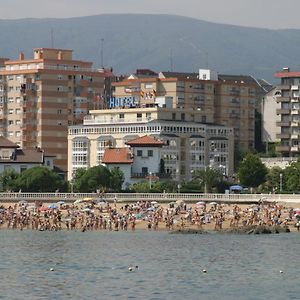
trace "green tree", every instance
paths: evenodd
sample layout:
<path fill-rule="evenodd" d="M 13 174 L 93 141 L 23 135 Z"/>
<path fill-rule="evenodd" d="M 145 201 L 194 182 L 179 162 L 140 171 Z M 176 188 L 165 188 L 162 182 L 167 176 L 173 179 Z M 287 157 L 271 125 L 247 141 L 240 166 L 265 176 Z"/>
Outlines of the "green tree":
<path fill-rule="evenodd" d="M 119 192 L 122 190 L 122 186 L 124 182 L 124 174 L 120 169 L 119 167 L 113 167 L 110 172 L 111 173 L 111 177 L 110 178 L 111 183 L 110 185 L 113 192 Z"/>
<path fill-rule="evenodd" d="M 159 169 L 159 173 L 161 174 L 165 174 L 165 163 L 163 159 L 160 159 Z"/>
<path fill-rule="evenodd" d="M 266 181 L 263 185 L 261 191 L 264 192 L 271 192 L 275 191 L 279 192 L 280 190 L 280 174 L 283 174 L 283 170 L 279 167 L 274 167 L 270 169 L 269 169 L 267 174 L 266 177 Z"/>
<path fill-rule="evenodd" d="M 19 175 L 14 169 L 10 168 L 5 170 L 4 171 L 0 176 L 0 180 L 1 186 L 3 191 L 16 191 L 17 187 L 16 185 L 16 181 L 19 176 Z"/>
<path fill-rule="evenodd" d="M 109 170 L 105 167 L 101 165 L 100 166 L 96 166 L 88 169 L 89 170 L 81 170 L 75 173 L 75 176 L 73 180 L 74 184 L 74 187 L 77 192 L 87 193 L 90 192 L 94 192 L 98 190 L 98 189 L 103 190 L 108 190 L 110 186 L 110 182 L 111 174 Z"/>
<path fill-rule="evenodd" d="M 265 182 L 266 176 L 268 171 L 267 170 L 266 166 L 263 164 L 258 156 L 254 154 L 248 153 L 245 157 L 240 163 L 238 169 L 238 176 L 241 184 L 248 187 L 257 187 L 261 184 Z"/>
<path fill-rule="evenodd" d="M 222 181 L 223 177 L 222 173 L 218 170 L 210 168 L 206 168 L 205 170 L 197 170 L 194 174 L 192 179 L 198 181 L 200 185 L 204 188 L 204 191 L 209 193 L 213 191 L 211 190 L 215 187 Z"/>
<path fill-rule="evenodd" d="M 79 192 L 83 189 L 83 185 L 84 183 L 82 179 L 82 177 L 87 171 L 87 170 L 83 168 L 78 168 L 75 173 L 71 182 L 71 183 L 73 186 L 73 191 L 75 192 Z"/>
<path fill-rule="evenodd" d="M 67 183 L 55 172 L 46 167 L 38 166 L 26 170 L 19 175 L 16 181 L 16 187 L 24 192 L 54 192 L 58 190 L 62 192 L 67 190 Z"/>
<path fill-rule="evenodd" d="M 299 192 L 300 190 L 300 159 L 297 160 L 299 161 L 291 163 L 286 169 L 285 169 L 282 177 L 283 185 L 284 190 L 294 193 L 295 192 Z"/>
<path fill-rule="evenodd" d="M 130 186 L 130 190 L 136 193 L 148 193 L 150 192 L 150 188 L 149 181 L 144 180 L 146 181 L 141 181 L 133 184 Z"/>

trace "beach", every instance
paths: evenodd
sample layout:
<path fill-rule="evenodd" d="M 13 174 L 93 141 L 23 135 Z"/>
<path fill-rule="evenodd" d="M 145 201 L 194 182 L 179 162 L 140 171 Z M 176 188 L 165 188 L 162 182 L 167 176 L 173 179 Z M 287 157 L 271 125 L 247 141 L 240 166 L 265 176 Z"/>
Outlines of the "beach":
<path fill-rule="evenodd" d="M 121 203 L 116 200 L 112 203 L 101 200 L 96 202 L 91 199 L 86 200 L 82 199 L 73 203 L 60 202 L 51 204 L 21 201 L 17 203 L 6 203 L 1 205 L 0 212 L 0 228 L 19 230 L 36 230 L 43 231 L 76 230 L 81 232 L 102 230 L 111 231 L 127 231 L 144 230 L 159 231 L 196 230 L 208 232 L 213 231 L 221 232 L 233 228 L 238 228 L 246 226 L 287 226 L 292 231 L 297 231 L 298 215 L 297 209 L 299 205 L 295 203 L 276 203 L 240 204 L 228 204 L 213 202 L 200 202 L 191 204 L 180 201 L 159 204 L 155 201 L 142 201 L 135 203 Z"/>

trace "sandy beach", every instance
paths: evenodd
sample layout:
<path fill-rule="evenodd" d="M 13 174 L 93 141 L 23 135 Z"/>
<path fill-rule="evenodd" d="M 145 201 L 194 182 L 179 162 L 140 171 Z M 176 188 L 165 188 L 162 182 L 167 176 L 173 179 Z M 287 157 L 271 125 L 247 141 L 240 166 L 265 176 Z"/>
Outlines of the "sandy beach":
<path fill-rule="evenodd" d="M 210 203 L 199 202 L 198 204 L 187 204 L 183 202 L 178 202 L 158 204 L 154 201 L 150 202 L 139 202 L 135 204 L 120 203 L 116 201 L 112 203 L 101 202 L 103 203 L 83 202 L 75 204 L 56 203 L 52 204 L 47 203 L 29 203 L 23 201 L 18 203 L 6 203 L 1 205 L 0 214 L 0 228 L 5 229 L 33 229 L 42 231 L 47 230 L 57 231 L 58 230 L 102 230 L 117 231 L 122 230 L 126 231 L 143 230 L 167 230 L 172 231 L 180 229 L 200 229 L 206 231 L 211 231 L 215 230 L 220 231 L 234 227 L 239 227 L 249 225 L 284 225 L 289 226 L 291 231 L 298 231 L 295 225 L 298 221 L 295 209 L 300 205 L 296 203 L 262 203 L 258 205 Z"/>

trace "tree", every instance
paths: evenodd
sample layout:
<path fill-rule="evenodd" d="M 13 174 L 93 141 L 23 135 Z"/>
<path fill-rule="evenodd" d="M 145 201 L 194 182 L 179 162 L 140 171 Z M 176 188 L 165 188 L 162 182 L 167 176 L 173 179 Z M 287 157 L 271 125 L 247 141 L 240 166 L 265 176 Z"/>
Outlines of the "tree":
<path fill-rule="evenodd" d="M 150 188 L 149 181 L 143 181 L 135 183 L 130 186 L 130 190 L 131 190 L 136 193 L 148 193 L 150 192 Z"/>
<path fill-rule="evenodd" d="M 84 183 L 82 179 L 81 179 L 83 175 L 87 172 L 87 170 L 83 168 L 78 168 L 75 173 L 71 182 L 71 183 L 73 186 L 73 191 L 75 192 L 79 192 L 83 189 L 83 185 Z"/>
<path fill-rule="evenodd" d="M 107 190 L 110 186 L 110 182 L 111 174 L 108 168 L 105 167 L 101 165 L 100 166 L 96 166 L 83 171 L 81 170 L 75 173 L 75 176 L 73 180 L 74 182 L 74 187 L 77 192 L 88 193 L 97 191 L 98 189 L 103 190 Z"/>
<path fill-rule="evenodd" d="M 279 167 L 274 167 L 270 169 L 269 169 L 267 174 L 266 177 L 266 181 L 262 187 L 261 191 L 264 192 L 275 192 L 275 191 L 279 192 L 280 190 L 280 174 L 283 174 L 283 170 Z"/>
<path fill-rule="evenodd" d="M 122 190 L 122 186 L 124 182 L 124 174 L 120 169 L 119 167 L 113 167 L 110 172 L 111 173 L 111 177 L 110 178 L 111 183 L 110 185 L 113 192 L 119 192 Z"/>
<path fill-rule="evenodd" d="M 297 160 L 299 161 L 291 163 L 284 171 L 282 178 L 284 187 L 286 191 L 293 192 L 299 192 L 300 190 L 300 159 Z"/>
<path fill-rule="evenodd" d="M 194 173 L 193 178 L 193 179 L 198 181 L 202 186 L 203 187 L 205 192 L 212 192 L 212 189 L 215 187 L 222 181 L 223 177 L 222 173 L 218 170 L 210 168 L 206 168 L 205 170 L 198 170 Z"/>
<path fill-rule="evenodd" d="M 16 191 L 17 187 L 16 186 L 16 181 L 19 176 L 19 175 L 14 169 L 10 168 L 5 170 L 4 171 L 0 177 L 1 186 L 3 191 Z"/>
<path fill-rule="evenodd" d="M 21 190 L 25 192 L 54 192 L 58 190 L 62 192 L 67 190 L 67 183 L 55 172 L 46 167 L 38 166 L 26 170 L 21 173 L 18 177 L 16 181 L 16 187 Z"/>
<path fill-rule="evenodd" d="M 266 176 L 268 171 L 267 170 L 266 166 L 263 164 L 258 156 L 250 153 L 248 153 L 245 157 L 240 163 L 238 169 L 238 176 L 241 184 L 248 187 L 257 187 L 261 184 L 265 182 Z"/>

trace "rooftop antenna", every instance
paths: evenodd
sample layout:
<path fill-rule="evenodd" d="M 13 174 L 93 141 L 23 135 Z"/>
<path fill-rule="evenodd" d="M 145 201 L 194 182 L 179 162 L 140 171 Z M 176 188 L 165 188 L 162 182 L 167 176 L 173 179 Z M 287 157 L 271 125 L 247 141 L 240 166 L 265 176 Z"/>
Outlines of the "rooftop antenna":
<path fill-rule="evenodd" d="M 53 28 L 51 28 L 51 48 L 54 48 L 54 39 Z"/>
<path fill-rule="evenodd" d="M 172 73 L 173 71 L 173 60 L 172 49 L 170 49 L 170 69 Z"/>
<path fill-rule="evenodd" d="M 209 67 L 208 58 L 208 52 L 206 52 L 206 69 L 210 68 Z"/>
<path fill-rule="evenodd" d="M 104 70 L 104 54 L 103 51 L 104 53 L 103 49 L 104 43 L 104 38 L 101 38 L 101 65 Z"/>

